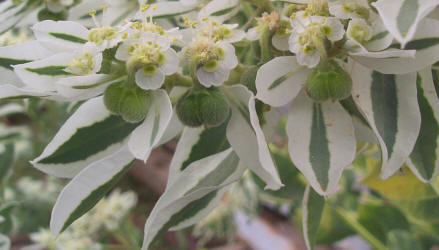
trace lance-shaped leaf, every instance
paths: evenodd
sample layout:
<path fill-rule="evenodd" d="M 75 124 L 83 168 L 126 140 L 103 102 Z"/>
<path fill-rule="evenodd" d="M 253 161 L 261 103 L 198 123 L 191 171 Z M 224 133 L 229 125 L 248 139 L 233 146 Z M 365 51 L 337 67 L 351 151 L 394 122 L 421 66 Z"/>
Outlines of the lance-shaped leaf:
<path fill-rule="evenodd" d="M 10 239 L 6 236 L 2 234 L 0 234 L 0 249 L 3 250 L 9 250 L 11 248 L 11 244 Z"/>
<path fill-rule="evenodd" d="M 31 41 L 14 45 L 0 47 L 0 73 L 2 77 L 0 85 L 5 84 L 15 84 L 19 85 L 20 81 L 13 71 L 13 66 L 30 62 L 43 58 L 50 56 L 52 53 L 44 47 L 35 41 Z"/>
<path fill-rule="evenodd" d="M 50 229 L 55 238 L 72 223 L 96 205 L 97 202 L 108 193 L 108 192 L 120 179 L 128 170 L 134 158 L 126 146 L 115 153 L 105 158 L 91 164 L 84 169 L 76 176 L 71 180 L 61 192 L 53 208 L 50 224 Z"/>
<path fill-rule="evenodd" d="M 59 53 L 44 59 L 23 64 L 17 65 L 13 68 L 18 77 L 29 87 L 43 91 L 56 91 L 55 82 L 63 77 L 71 76 L 72 74 L 66 70 L 67 66 L 74 58 L 74 53 Z"/>
<path fill-rule="evenodd" d="M 310 72 L 310 70 L 303 66 L 298 64 L 296 56 L 286 56 L 284 57 L 277 57 L 260 67 L 257 74 L 255 84 L 256 84 L 257 92 L 256 98 L 272 106 L 283 106 L 287 104 L 295 98 L 302 88 L 302 85 L 305 84 L 307 78 Z"/>
<path fill-rule="evenodd" d="M 338 102 L 333 102 L 315 103 L 311 100 L 303 92 L 293 101 L 288 118 L 286 129 L 289 140 L 288 147 L 291 159 L 298 169 L 302 172 L 316 192 L 322 195 L 330 195 L 335 191 L 343 171 L 345 167 L 352 163 L 356 152 L 356 142 L 354 134 L 354 129 L 351 117 Z"/>
<path fill-rule="evenodd" d="M 390 1 L 386 0 L 380 0 L 371 4 L 379 11 L 379 13 L 383 22 L 387 29 L 402 45 L 404 47 L 414 36 L 420 21 L 430 13 L 439 3 L 437 0 L 394 0 Z"/>
<path fill-rule="evenodd" d="M 219 126 L 211 128 L 207 128 L 199 127 L 197 128 L 185 127 L 177 145 L 175 153 L 171 162 L 167 184 L 168 188 L 190 164 L 194 162 L 223 151 L 230 147 L 226 137 L 227 120 L 226 122 Z"/>
<path fill-rule="evenodd" d="M 153 147 L 154 147 L 158 144 L 166 129 L 172 116 L 172 105 L 167 93 L 163 90 L 156 90 L 151 93 L 152 104 L 145 119 L 142 124 L 137 127 L 132 133 L 128 142 L 129 149 L 136 158 L 146 162 Z"/>
<path fill-rule="evenodd" d="M 381 150 L 382 166 L 381 178 L 387 178 L 393 174 L 408 160 L 409 156 L 412 151 L 420 131 L 421 119 L 417 98 L 416 81 L 416 73 L 412 73 L 403 75 L 397 75 L 383 74 L 376 71 L 372 71 L 358 64 L 355 64 L 352 72 L 353 86 L 352 95 L 354 100 L 378 138 Z"/>
<path fill-rule="evenodd" d="M 277 190 L 283 186 L 280 179 L 272 158 L 264 135 L 260 126 L 258 116 L 255 107 L 255 99 L 253 95 L 248 89 L 241 85 L 229 87 L 227 91 L 231 106 L 232 112 L 231 118 L 228 124 L 226 134 L 228 140 L 232 147 L 238 155 L 243 164 L 247 166 L 251 170 L 267 184 L 267 189 Z"/>
<path fill-rule="evenodd" d="M 120 116 L 111 115 L 104 105 L 102 97 L 98 97 L 88 101 L 81 105 L 75 113 L 68 119 L 45 149 L 39 157 L 32 161 L 33 166 L 46 173 L 60 177 L 70 178 L 74 176 L 85 167 L 91 163 L 103 158 L 119 150 L 131 133 L 138 125 L 125 122 Z"/>
<path fill-rule="evenodd" d="M 145 225 L 145 232 L 143 245 L 142 249 L 149 249 L 150 245 L 161 235 L 171 228 L 177 229 L 192 225 L 204 217 L 215 208 L 225 191 L 224 188 L 236 181 L 241 177 L 245 169 L 239 162 L 239 158 L 231 148 L 222 152 L 194 162 L 184 170 L 178 178 L 171 185 L 160 198 L 153 209 Z"/>
<path fill-rule="evenodd" d="M 33 33 L 37 39 L 37 41 L 51 50 L 56 50 L 62 52 L 71 49 L 76 49 L 81 48 L 84 44 L 88 42 L 88 36 L 89 32 L 87 28 L 75 22 L 69 21 L 58 21 L 46 20 L 36 24 L 32 26 Z"/>
<path fill-rule="evenodd" d="M 374 54 L 378 53 L 379 56 L 383 52 L 376 52 L 372 53 L 370 58 L 367 54 L 364 56 L 352 56 L 356 61 L 371 69 L 373 69 L 385 74 L 403 74 L 418 71 L 423 69 L 426 67 L 435 63 L 439 60 L 439 29 L 436 28 L 439 26 L 439 20 L 429 19 L 431 18 L 425 18 L 420 24 L 413 40 L 407 43 L 405 47 L 406 50 L 417 50 L 414 58 L 401 57 L 377 58 Z M 393 53 L 399 53 L 398 51 L 390 50 Z"/>
<path fill-rule="evenodd" d="M 407 163 L 410 168 L 419 179 L 425 182 L 431 181 L 437 174 L 439 167 L 439 101 L 433 81 L 432 73 L 430 67 L 429 67 L 418 73 L 417 84 L 417 94 L 419 106 L 421 114 L 421 129 L 414 148 Z"/>
<path fill-rule="evenodd" d="M 106 88 L 108 86 L 113 83 L 123 81 L 124 77 L 115 78 L 109 75 L 103 74 L 91 74 L 93 75 L 79 76 L 75 76 L 65 77 L 58 80 L 55 84 L 57 94 L 67 99 L 77 101 L 86 100 L 102 94 Z"/>
<path fill-rule="evenodd" d="M 317 237 L 317 234 L 325 203 L 324 198 L 317 193 L 308 185 L 305 191 L 303 200 L 302 221 L 302 226 L 303 234 L 305 241 L 307 249 L 311 250 L 314 249 L 314 245 Z"/>
<path fill-rule="evenodd" d="M 0 85 L 0 100 L 13 99 L 20 99 L 32 97 L 48 97 L 52 96 L 55 92 L 43 91 L 38 91 L 34 89 L 26 88 L 20 88 L 10 84 L 6 84 L 4 85 Z"/>
<path fill-rule="evenodd" d="M 22 1 L 18 4 L 13 0 L 6 0 L 0 4 L 0 35 L 14 27 L 31 11 L 35 8 L 35 1 Z"/>

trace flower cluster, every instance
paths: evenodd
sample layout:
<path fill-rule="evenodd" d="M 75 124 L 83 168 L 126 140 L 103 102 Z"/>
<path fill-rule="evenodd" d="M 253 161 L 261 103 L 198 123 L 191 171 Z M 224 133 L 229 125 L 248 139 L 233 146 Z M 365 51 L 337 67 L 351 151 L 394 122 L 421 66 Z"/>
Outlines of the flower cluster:
<path fill-rule="evenodd" d="M 160 1 L 153 5 L 140 1 L 116 0 L 89 1 L 85 0 L 80 3 L 69 1 L 45 1 L 48 12 L 68 11 L 68 17 L 41 21 L 31 27 L 35 40 L 0 48 L 0 73 L 4 81 L 0 83 L 0 99 L 37 97 L 64 102 L 77 102 L 81 104 L 61 128 L 39 157 L 31 162 L 35 167 L 48 174 L 72 179 L 60 195 L 52 212 L 51 231 L 57 236 L 85 211 L 85 207 L 95 204 L 128 169 L 134 159 L 147 161 L 152 149 L 179 135 L 179 142 L 171 166 L 166 190 L 151 213 L 145 226 L 144 250 L 162 233 L 192 225 L 204 217 L 218 204 L 230 185 L 235 182 L 249 169 L 265 182 L 269 190 L 283 187 L 270 151 L 271 132 L 282 119 L 281 110 L 288 110 L 286 130 L 290 159 L 320 196 L 334 194 L 344 169 L 352 163 L 357 153 L 356 146 L 359 141 L 377 144 L 381 148 L 382 178 L 388 178 L 406 164 L 421 181 L 428 182 L 438 174 L 438 147 L 439 102 L 437 92 L 437 76 L 432 67 L 439 59 L 439 33 L 436 28 L 439 22 L 434 15 L 428 16 L 439 4 L 434 1 L 421 1 L 414 7 L 405 1 L 330 0 L 284 1 L 280 3 L 264 0 Z M 40 5 L 40 1 L 5 1 L 14 8 L 26 4 Z"/>

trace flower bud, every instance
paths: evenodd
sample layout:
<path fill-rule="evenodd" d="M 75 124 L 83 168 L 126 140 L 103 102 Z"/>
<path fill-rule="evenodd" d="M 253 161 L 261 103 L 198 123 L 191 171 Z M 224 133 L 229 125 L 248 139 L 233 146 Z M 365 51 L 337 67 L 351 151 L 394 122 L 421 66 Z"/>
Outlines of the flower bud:
<path fill-rule="evenodd" d="M 126 87 L 124 82 L 112 83 L 105 91 L 104 96 L 104 103 L 108 110 L 112 113 L 117 115 L 121 115 L 124 120 L 128 122 L 134 123 L 142 121 L 148 113 L 150 105 L 150 96 L 148 92 L 136 86 L 132 87 Z"/>
<path fill-rule="evenodd" d="M 341 100 L 346 98 L 350 96 L 352 87 L 352 80 L 349 74 L 334 61 L 332 60 L 330 61 L 323 61 L 315 68 L 313 72 L 309 75 L 305 85 L 305 90 L 307 93 L 314 101 L 321 102 L 329 100 Z"/>
<path fill-rule="evenodd" d="M 229 104 L 225 96 L 216 88 L 204 88 L 200 89 L 192 89 L 185 93 L 177 102 L 176 109 L 177 114 L 181 122 L 186 125 L 192 127 L 197 127 L 203 125 L 215 127 L 221 124 L 228 118 L 230 110 Z"/>

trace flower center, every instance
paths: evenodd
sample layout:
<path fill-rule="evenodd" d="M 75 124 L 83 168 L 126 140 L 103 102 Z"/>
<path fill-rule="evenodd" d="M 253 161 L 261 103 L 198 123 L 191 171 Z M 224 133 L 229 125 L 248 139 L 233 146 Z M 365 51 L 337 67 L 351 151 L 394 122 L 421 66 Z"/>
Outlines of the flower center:
<path fill-rule="evenodd" d="M 367 28 L 359 24 L 354 24 L 352 28 L 349 30 L 349 34 L 351 38 L 360 43 L 366 42 L 370 36 L 369 31 Z"/>
<path fill-rule="evenodd" d="M 114 39 L 117 35 L 118 29 L 113 27 L 105 26 L 104 27 L 96 28 L 94 28 L 90 31 L 89 36 L 89 40 L 97 45 L 101 45 L 102 44 L 104 40 L 109 40 Z"/>
<path fill-rule="evenodd" d="M 77 75 L 85 75 L 89 74 L 93 70 L 95 63 L 95 61 L 93 57 L 89 52 L 85 52 L 82 56 L 75 59 L 68 64 L 67 71 Z"/>

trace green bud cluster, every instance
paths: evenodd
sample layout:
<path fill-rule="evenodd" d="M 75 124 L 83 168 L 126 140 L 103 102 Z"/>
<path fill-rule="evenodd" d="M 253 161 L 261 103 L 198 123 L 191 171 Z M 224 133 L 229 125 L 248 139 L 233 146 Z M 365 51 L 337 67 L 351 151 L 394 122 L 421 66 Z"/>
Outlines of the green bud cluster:
<path fill-rule="evenodd" d="M 230 111 L 230 107 L 226 97 L 224 95 L 218 88 L 193 88 L 186 92 L 178 101 L 176 107 L 176 112 L 181 122 L 185 125 L 192 127 L 197 127 L 202 125 L 215 127 L 220 125 L 228 118 Z"/>
<path fill-rule="evenodd" d="M 352 85 L 352 80 L 350 76 L 338 63 L 333 60 L 329 61 L 330 62 L 324 60 L 320 62 L 320 63 L 308 77 L 305 86 L 305 90 L 310 97 L 317 102 L 321 102 L 329 100 L 341 100 L 346 98 L 351 95 Z"/>
<path fill-rule="evenodd" d="M 112 84 L 105 90 L 104 95 L 104 103 L 108 110 L 112 113 L 117 115 L 121 115 L 124 120 L 128 122 L 134 123 L 142 121 L 145 118 L 149 111 L 151 100 L 149 92 L 140 88 L 136 86 L 128 85 L 124 82 L 117 82 Z"/>

